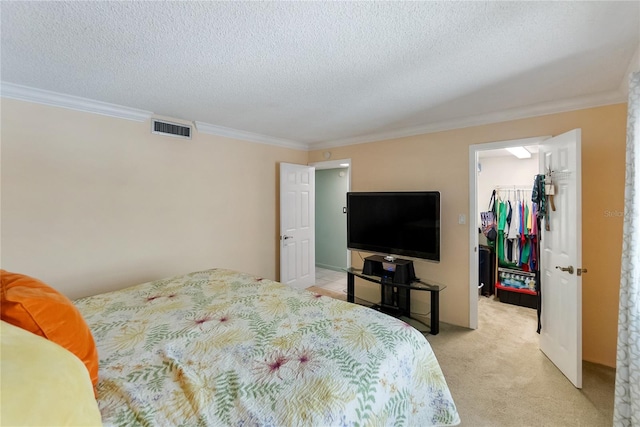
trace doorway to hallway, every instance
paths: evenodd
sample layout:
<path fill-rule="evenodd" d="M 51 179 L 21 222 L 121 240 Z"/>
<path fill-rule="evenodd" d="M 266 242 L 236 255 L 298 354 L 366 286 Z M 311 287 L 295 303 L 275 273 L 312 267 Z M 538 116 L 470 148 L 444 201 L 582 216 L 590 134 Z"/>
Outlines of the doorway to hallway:
<path fill-rule="evenodd" d="M 350 264 L 350 253 L 347 249 L 346 208 L 346 195 L 350 190 L 350 159 L 314 163 L 310 165 L 315 167 L 316 202 L 315 207 L 315 233 L 316 237 L 315 250 L 315 267 L 342 273 Z"/>

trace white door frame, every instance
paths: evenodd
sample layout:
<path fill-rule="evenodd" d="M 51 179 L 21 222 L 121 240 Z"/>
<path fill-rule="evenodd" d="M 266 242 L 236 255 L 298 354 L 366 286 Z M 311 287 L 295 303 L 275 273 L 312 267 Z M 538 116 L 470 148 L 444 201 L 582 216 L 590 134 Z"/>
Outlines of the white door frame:
<path fill-rule="evenodd" d="M 535 137 L 478 144 L 474 144 L 469 146 L 469 243 L 469 327 L 472 329 L 478 329 L 478 263 L 479 265 L 478 238 L 479 217 L 477 196 L 478 172 L 478 153 L 482 151 L 506 148 L 517 146 L 523 146 L 536 145 L 547 139 L 552 138 L 550 136 Z"/>
<path fill-rule="evenodd" d="M 346 159 L 342 159 L 308 163 L 308 166 L 313 166 L 317 170 L 347 168 L 347 191 L 351 191 L 351 159 L 350 158 Z M 351 268 L 351 251 L 346 248 L 347 264 L 347 268 Z M 342 166 L 346 164 L 349 166 Z"/>

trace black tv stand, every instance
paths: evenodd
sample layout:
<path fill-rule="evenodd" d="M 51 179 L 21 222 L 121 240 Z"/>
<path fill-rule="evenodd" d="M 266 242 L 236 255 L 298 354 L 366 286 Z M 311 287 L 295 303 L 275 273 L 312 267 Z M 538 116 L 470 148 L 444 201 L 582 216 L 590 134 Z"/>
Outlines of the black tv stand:
<path fill-rule="evenodd" d="M 392 261 L 386 260 L 381 256 L 366 257 L 363 270 L 352 268 L 347 268 L 347 302 L 355 302 L 355 277 L 379 284 L 381 289 L 381 302 L 372 308 L 400 317 L 407 317 L 412 319 L 410 305 L 410 290 L 429 291 L 431 301 L 430 324 L 430 333 L 436 336 L 439 332 L 439 292 L 447 286 L 420 281 L 416 278 L 412 261 L 408 260 L 396 259 Z"/>

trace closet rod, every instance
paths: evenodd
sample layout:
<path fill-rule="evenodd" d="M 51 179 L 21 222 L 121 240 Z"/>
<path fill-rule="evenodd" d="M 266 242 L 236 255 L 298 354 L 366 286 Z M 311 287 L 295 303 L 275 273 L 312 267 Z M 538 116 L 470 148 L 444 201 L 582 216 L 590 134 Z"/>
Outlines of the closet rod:
<path fill-rule="evenodd" d="M 510 186 L 496 186 L 495 189 L 497 191 L 513 190 L 526 191 L 532 191 L 532 186 L 518 186 L 512 185 Z"/>

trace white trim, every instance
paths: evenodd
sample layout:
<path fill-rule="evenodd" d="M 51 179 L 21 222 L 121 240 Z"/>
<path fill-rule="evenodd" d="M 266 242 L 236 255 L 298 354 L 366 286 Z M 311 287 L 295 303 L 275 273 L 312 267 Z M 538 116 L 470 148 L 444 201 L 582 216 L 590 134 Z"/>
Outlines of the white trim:
<path fill-rule="evenodd" d="M 55 92 L 46 90 L 33 88 L 2 81 L 0 82 L 1 96 L 3 97 L 58 107 L 66 108 L 74 110 L 141 122 L 148 120 L 152 116 L 152 112 L 89 99 Z"/>
<path fill-rule="evenodd" d="M 473 148 L 479 151 L 484 151 L 498 149 L 503 149 L 508 147 L 521 146 L 527 146 L 538 145 L 542 142 L 552 137 L 553 136 L 547 135 L 543 135 L 543 136 L 509 140 L 498 141 L 483 143 L 469 145 L 469 149 Z M 533 181 L 532 184 L 533 187 Z"/>
<path fill-rule="evenodd" d="M 214 125 L 203 122 L 195 121 L 196 128 L 199 132 L 253 142 L 260 143 L 294 149 L 308 151 L 309 147 L 308 145 L 291 140 L 273 137 L 265 135 Z"/>
<path fill-rule="evenodd" d="M 307 165 L 316 167 L 316 170 L 333 169 L 346 168 L 350 169 L 351 165 L 351 158 L 345 159 L 334 160 L 315 162 L 310 163 Z M 343 166 L 340 164 L 347 164 L 348 162 L 349 166 Z"/>
<path fill-rule="evenodd" d="M 628 101 L 629 83 L 630 77 L 633 72 L 640 71 L 640 44 L 634 54 L 627 68 L 619 88 L 618 91 L 625 96 Z"/>
<path fill-rule="evenodd" d="M 545 103 L 522 108 L 446 121 L 410 128 L 371 134 L 357 137 L 307 144 L 291 140 L 209 124 L 204 122 L 194 122 L 197 130 L 203 133 L 305 151 L 352 145 L 399 138 L 501 122 L 614 104 L 627 102 L 627 92 L 626 83 L 629 76 L 625 76 L 618 90 L 564 100 L 559 102 Z M 151 118 L 153 112 L 123 106 L 26 86 L 2 81 L 0 85 L 0 95 L 3 97 L 119 118 L 142 122 Z M 629 65 L 629 70 L 635 70 L 640 60 L 640 50 L 638 50 Z"/>
<path fill-rule="evenodd" d="M 2 81 L 0 85 L 0 95 L 3 97 L 80 111 L 141 122 L 148 120 L 153 116 L 153 112 L 123 106 L 55 92 Z M 309 145 L 290 140 L 218 126 L 195 121 L 196 128 L 199 132 L 238 139 L 300 150 L 309 151 Z"/>
<path fill-rule="evenodd" d="M 553 114 L 626 102 L 627 98 L 625 94 L 616 90 L 608 92 L 574 98 L 557 102 L 544 103 L 526 107 L 510 109 L 505 111 L 493 113 L 471 116 L 464 118 L 438 122 L 426 125 L 410 128 L 384 132 L 349 138 L 309 144 L 310 149 L 314 150 L 359 144 L 377 141 L 393 139 L 431 133 L 443 131 L 470 127 Z"/>
<path fill-rule="evenodd" d="M 479 262 L 478 245 L 477 200 L 477 175 L 478 151 L 474 145 L 469 145 L 469 203 L 470 209 L 469 216 L 469 258 L 470 262 L 469 271 L 469 328 L 474 329 L 478 329 L 478 266 Z"/>
<path fill-rule="evenodd" d="M 541 136 L 521 139 L 475 144 L 469 146 L 469 250 L 469 327 L 472 329 L 478 329 L 478 272 L 479 256 L 478 229 L 479 225 L 478 221 L 479 215 L 477 201 L 477 189 L 478 173 L 477 169 L 478 155 L 480 151 L 499 149 L 516 146 L 538 145 L 552 136 Z"/>

